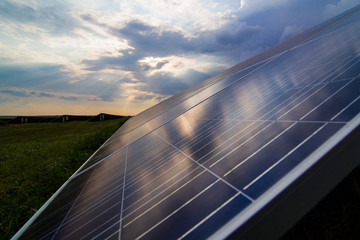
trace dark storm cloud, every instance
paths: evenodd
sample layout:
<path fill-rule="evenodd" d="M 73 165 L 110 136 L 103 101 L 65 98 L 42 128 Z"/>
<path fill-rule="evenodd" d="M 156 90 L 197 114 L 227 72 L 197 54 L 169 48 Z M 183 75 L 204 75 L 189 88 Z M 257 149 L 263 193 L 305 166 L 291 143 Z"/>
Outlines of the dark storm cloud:
<path fill-rule="evenodd" d="M 165 30 L 160 27 L 154 26 L 139 20 L 134 20 L 127 23 L 124 27 L 120 28 L 106 27 L 109 32 L 120 39 L 126 39 L 134 49 L 126 51 L 121 51 L 122 56 L 116 57 L 104 57 L 94 60 L 83 60 L 82 63 L 86 65 L 85 69 L 96 71 L 108 68 L 112 69 L 117 68 L 129 71 L 150 70 L 149 66 L 140 68 L 138 61 L 148 56 L 159 57 L 164 57 L 173 55 L 194 54 L 206 54 L 217 55 L 229 58 L 233 55 L 238 58 L 238 52 L 236 49 L 240 48 L 245 41 L 251 40 L 252 37 L 261 31 L 260 26 L 251 26 L 244 22 L 232 22 L 224 26 L 220 29 L 212 31 L 205 31 L 197 33 L 197 37 L 191 38 L 186 37 L 184 32 L 172 30 Z M 105 26 L 91 16 L 87 16 L 82 18 L 100 26 Z M 159 69 L 164 66 L 167 62 L 161 62 L 155 67 Z"/>
<path fill-rule="evenodd" d="M 324 15 L 328 17 L 334 12 L 338 13 L 349 2 L 357 2 L 353 0 L 330 0 L 326 1 L 300 0 L 289 1 L 271 8 L 267 8 L 242 18 L 242 9 L 234 13 L 225 25 L 218 29 L 205 31 L 191 32 L 192 37 L 177 29 L 159 25 L 155 25 L 143 19 L 134 19 L 116 26 L 101 21 L 99 15 L 93 14 L 89 11 L 84 10 L 85 14 L 77 16 L 71 4 L 57 0 L 42 0 L 26 3 L 8 0 L 1 0 L 0 5 L 0 20 L 3 24 L 10 23 L 14 26 L 14 32 L 26 32 L 23 36 L 33 40 L 41 38 L 39 34 L 49 34 L 55 36 L 64 35 L 79 38 L 75 30 L 80 29 L 96 34 L 102 35 L 101 31 L 96 31 L 99 27 L 106 31 L 109 36 L 118 38 L 121 42 L 126 41 L 131 48 L 119 51 L 119 56 L 108 56 L 79 60 L 83 65 L 85 70 L 93 71 L 93 74 L 76 75 L 73 71 L 67 71 L 65 65 L 40 64 L 36 65 L 4 65 L 9 59 L 0 56 L 0 87 L 5 90 L 0 93 L 21 97 L 31 96 L 46 97 L 52 97 L 49 92 L 61 92 L 55 96 L 64 100 L 79 100 L 78 95 L 92 95 L 86 97 L 91 101 L 113 101 L 119 97 L 123 97 L 123 91 L 119 86 L 123 83 L 131 82 L 130 78 L 120 75 L 99 73 L 104 69 L 117 69 L 131 72 L 135 78 L 143 84 L 138 90 L 169 96 L 175 94 L 204 80 L 223 69 L 219 67 L 215 70 L 206 74 L 194 69 L 177 76 L 167 72 L 159 72 L 154 75 L 148 76 L 149 70 L 162 70 L 169 62 L 164 60 L 153 66 L 140 63 L 139 60 L 150 57 L 182 56 L 186 58 L 192 57 L 208 56 L 215 57 L 219 63 L 226 65 L 236 64 L 248 57 L 260 52 L 297 33 L 325 20 Z M 150 94 L 142 96 L 135 96 L 135 100 L 148 100 L 154 97 Z M 29 33 L 22 29 L 21 25 L 30 26 L 38 33 Z M 13 90 L 17 88 L 30 89 L 25 91 Z M 65 93 L 76 95 L 70 97 Z M 34 94 L 28 92 L 34 90 Z"/>
<path fill-rule="evenodd" d="M 128 23 L 124 28 L 118 29 L 113 29 L 113 33 L 118 36 L 129 40 L 130 45 L 135 48 L 135 51 L 141 52 L 146 56 L 165 56 L 184 53 L 194 53 L 217 52 L 226 49 L 230 51 L 233 46 L 242 45 L 240 44 L 262 30 L 259 26 L 250 26 L 244 22 L 232 22 L 224 26 L 220 29 L 212 31 L 208 31 L 198 32 L 196 38 L 187 38 L 183 32 L 177 31 L 163 30 L 159 27 L 152 26 L 138 20 L 136 20 Z"/>
<path fill-rule="evenodd" d="M 167 30 L 163 30 L 159 27 L 152 26 L 139 20 L 135 20 L 128 23 L 125 27 L 118 29 L 110 29 L 112 34 L 121 38 L 128 40 L 130 45 L 135 48 L 135 51 L 144 53 L 141 55 L 150 56 L 166 56 L 181 52 L 182 51 L 190 51 L 195 49 L 190 39 L 186 38 L 182 32 L 179 32 Z"/>
<path fill-rule="evenodd" d="M 234 22 L 236 23 L 231 23 L 220 29 L 216 32 L 216 39 L 219 44 L 227 46 L 231 45 L 232 46 L 241 45 L 241 43 L 251 38 L 251 36 L 261 31 L 261 28 L 258 26 L 248 26 L 248 24 L 244 22 Z"/>
<path fill-rule="evenodd" d="M 104 69 L 120 69 L 129 71 L 133 71 L 138 70 L 137 63 L 142 57 L 143 59 L 143 55 L 133 54 L 131 54 L 127 51 L 122 51 L 122 56 L 118 57 L 100 57 L 99 59 L 93 60 L 84 60 L 83 59 L 82 64 L 86 65 L 85 69 L 87 70 L 94 71 L 98 71 Z"/>

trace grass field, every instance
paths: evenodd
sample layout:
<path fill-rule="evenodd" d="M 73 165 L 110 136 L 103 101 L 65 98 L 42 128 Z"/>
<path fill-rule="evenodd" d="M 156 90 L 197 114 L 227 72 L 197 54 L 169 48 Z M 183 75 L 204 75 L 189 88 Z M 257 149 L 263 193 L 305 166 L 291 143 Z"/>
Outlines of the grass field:
<path fill-rule="evenodd" d="M 97 122 L 40 123 L 32 124 L 0 126 L 0 235 L 0 239 L 9 239 L 66 180 L 109 136 L 119 128 L 126 119 Z M 312 210 L 293 227 L 281 240 L 296 239 L 360 239 L 360 168 L 358 167 Z"/>
<path fill-rule="evenodd" d="M 128 118 L 98 122 L 92 122 L 42 123 L 0 126 L 0 229 L 0 239 L 9 239 L 44 203 L 80 166 L 83 162 L 115 132 Z"/>

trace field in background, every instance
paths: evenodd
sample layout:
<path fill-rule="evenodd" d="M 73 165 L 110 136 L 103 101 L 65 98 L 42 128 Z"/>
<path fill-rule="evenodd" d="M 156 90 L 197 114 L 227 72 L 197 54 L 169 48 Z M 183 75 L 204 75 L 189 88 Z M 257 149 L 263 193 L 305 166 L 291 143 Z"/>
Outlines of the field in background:
<path fill-rule="evenodd" d="M 16 233 L 20 228 L 92 153 L 129 118 L 97 122 L 42 123 L 0 126 L 0 239 L 8 239 Z M 358 167 L 313 209 L 292 228 L 281 240 L 296 239 L 360 239 L 360 167 Z"/>
<path fill-rule="evenodd" d="M 45 202 L 82 164 L 92 154 L 129 118 L 127 117 L 120 119 L 97 122 L 80 121 L 63 123 L 40 123 L 0 126 L 0 239 L 10 239 L 22 226 Z"/>

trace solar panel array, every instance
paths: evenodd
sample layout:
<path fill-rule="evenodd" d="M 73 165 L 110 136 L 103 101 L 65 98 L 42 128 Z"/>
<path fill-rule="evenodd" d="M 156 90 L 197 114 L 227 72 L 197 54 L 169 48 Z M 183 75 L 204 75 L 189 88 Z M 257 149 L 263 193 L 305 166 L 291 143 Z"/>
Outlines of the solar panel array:
<path fill-rule="evenodd" d="M 360 121 L 360 6 L 281 44 L 147 110 L 131 119 L 110 138 L 58 191 L 19 232 L 14 238 L 29 239 L 191 239 L 205 239 L 221 232 L 226 237 L 249 219 L 263 206 L 261 200 L 273 189 L 281 185 L 284 189 L 291 184 L 285 178 L 334 138 L 340 143 L 344 134 L 356 128 Z M 236 227 L 228 224 L 233 220 L 238 220 Z"/>

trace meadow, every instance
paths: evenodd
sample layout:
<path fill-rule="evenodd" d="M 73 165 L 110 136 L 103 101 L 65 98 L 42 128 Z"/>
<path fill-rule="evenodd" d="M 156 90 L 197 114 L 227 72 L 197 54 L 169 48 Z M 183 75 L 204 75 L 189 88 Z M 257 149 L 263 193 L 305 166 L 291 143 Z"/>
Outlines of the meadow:
<path fill-rule="evenodd" d="M 61 123 L 43 123 L 0 125 L 0 239 L 10 239 L 22 226 L 46 201 L 82 164 L 85 161 L 129 118 L 125 117 L 120 119 L 97 122 L 90 122 L 84 121 Z"/>
<path fill-rule="evenodd" d="M 80 165 L 114 133 L 128 118 L 95 122 L 42 123 L 0 126 L 0 239 L 10 239 L 22 226 L 71 175 L 78 169 Z M 296 239 L 360 239 L 360 166 L 347 177 L 313 209 L 282 237 L 281 240 Z"/>

